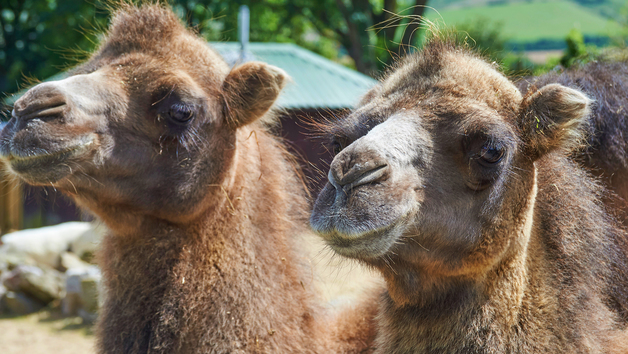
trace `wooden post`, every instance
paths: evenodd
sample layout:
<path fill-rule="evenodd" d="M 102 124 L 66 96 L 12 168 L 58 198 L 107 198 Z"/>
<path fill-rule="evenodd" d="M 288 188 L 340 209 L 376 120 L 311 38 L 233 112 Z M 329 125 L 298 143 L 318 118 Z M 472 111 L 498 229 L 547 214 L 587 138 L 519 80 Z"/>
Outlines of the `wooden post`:
<path fill-rule="evenodd" d="M 21 229 L 23 220 L 23 188 L 22 184 L 17 178 L 10 176 L 6 173 L 4 164 L 0 163 L 0 233 L 3 234 Z"/>

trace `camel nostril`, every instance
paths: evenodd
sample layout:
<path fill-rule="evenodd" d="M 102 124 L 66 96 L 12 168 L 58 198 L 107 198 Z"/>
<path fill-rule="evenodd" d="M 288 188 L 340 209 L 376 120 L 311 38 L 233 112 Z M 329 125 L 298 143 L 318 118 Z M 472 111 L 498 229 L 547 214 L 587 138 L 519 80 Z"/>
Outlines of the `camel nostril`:
<path fill-rule="evenodd" d="M 62 114 L 66 108 L 67 104 L 65 95 L 57 88 L 50 84 L 41 84 L 29 90 L 26 94 L 16 101 L 12 112 L 12 116 L 20 119 L 27 120 L 36 118 L 57 116 Z"/>
<path fill-rule="evenodd" d="M 388 173 L 388 165 L 381 161 L 368 161 L 352 165 L 345 173 L 342 169 L 341 164 L 333 164 L 330 169 L 329 176 L 329 181 L 336 189 L 348 187 L 353 188 L 365 184 L 379 181 L 387 177 Z"/>

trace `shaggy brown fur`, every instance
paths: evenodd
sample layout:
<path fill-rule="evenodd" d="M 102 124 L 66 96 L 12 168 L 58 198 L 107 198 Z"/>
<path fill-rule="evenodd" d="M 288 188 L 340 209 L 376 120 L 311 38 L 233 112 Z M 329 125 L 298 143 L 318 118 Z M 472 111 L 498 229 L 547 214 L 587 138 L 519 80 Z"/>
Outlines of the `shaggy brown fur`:
<path fill-rule="evenodd" d="M 522 97 L 516 87 L 494 68 L 465 49 L 434 38 L 421 52 L 408 57 L 369 92 L 351 115 L 326 128 L 338 153 L 330 166 L 329 182 L 317 199 L 311 219 L 311 224 L 337 253 L 357 259 L 380 270 L 389 288 L 382 300 L 376 353 L 628 353 L 628 254 L 627 235 L 606 212 L 600 198 L 603 189 L 566 156 L 581 143 L 591 101 L 580 92 L 557 84 L 539 86 Z"/>
<path fill-rule="evenodd" d="M 269 110 L 287 78 L 281 70 L 261 63 L 247 63 L 230 71 L 224 61 L 201 40 L 186 30 L 170 10 L 157 4 L 138 8 L 124 4 L 115 15 L 109 33 L 97 52 L 68 79 L 37 85 L 16 102 L 11 119 L 0 137 L 0 151 L 11 171 L 34 185 L 53 185 L 99 216 L 113 232 L 104 239 L 100 259 L 107 293 L 98 324 L 98 352 L 108 353 L 318 353 L 367 351 L 374 335 L 371 324 L 374 304 L 333 316 L 324 311 L 313 296 L 311 276 L 294 244 L 294 236 L 304 232 L 306 205 L 302 183 L 281 144 L 267 132 L 264 121 L 272 117 Z"/>
<path fill-rule="evenodd" d="M 619 195 L 619 200 L 611 195 L 605 197 L 606 202 L 613 209 L 621 209 L 620 218 L 624 220 L 625 226 L 628 221 L 628 138 L 628 99 L 626 95 L 628 91 L 628 64 L 619 62 L 592 62 L 585 65 L 573 67 L 569 69 L 558 73 L 554 72 L 538 77 L 521 80 L 517 83 L 522 92 L 552 83 L 557 83 L 583 91 L 588 96 L 593 99 L 591 121 L 586 125 L 587 139 L 587 145 L 575 153 L 576 160 L 595 174 L 600 177 L 606 186 Z"/>

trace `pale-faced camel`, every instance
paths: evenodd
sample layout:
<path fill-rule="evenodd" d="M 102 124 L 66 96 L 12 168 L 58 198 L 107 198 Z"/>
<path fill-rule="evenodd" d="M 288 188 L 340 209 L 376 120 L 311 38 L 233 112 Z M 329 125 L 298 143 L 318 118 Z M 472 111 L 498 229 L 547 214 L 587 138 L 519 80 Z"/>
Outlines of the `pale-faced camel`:
<path fill-rule="evenodd" d="M 311 224 L 336 253 L 359 260 L 381 271 L 389 288 L 381 303 L 376 353 L 628 353 L 628 288 L 627 235 L 607 212 L 601 200 L 602 187 L 568 157 L 583 141 L 584 127 L 592 101 L 580 91 L 557 84 L 539 85 L 524 95 L 494 67 L 467 50 L 441 39 L 432 39 L 421 52 L 408 56 L 364 97 L 358 108 L 345 118 L 324 127 L 336 152 L 329 173 L 329 181 L 315 203 Z"/>

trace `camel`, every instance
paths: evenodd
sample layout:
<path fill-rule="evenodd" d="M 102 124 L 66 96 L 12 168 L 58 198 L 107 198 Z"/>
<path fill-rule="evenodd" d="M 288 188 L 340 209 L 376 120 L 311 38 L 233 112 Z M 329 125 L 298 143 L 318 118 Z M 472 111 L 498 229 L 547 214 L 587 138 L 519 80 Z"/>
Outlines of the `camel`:
<path fill-rule="evenodd" d="M 170 9 L 163 5 L 147 4 L 138 7 L 123 3 L 116 11 L 104 41 L 86 62 L 75 68 L 67 79 L 36 85 L 15 102 L 11 119 L 0 137 L 0 154 L 11 172 L 31 185 L 51 185 L 96 215 L 110 229 L 99 256 L 107 295 L 97 323 L 98 353 L 367 353 L 374 334 L 371 324 L 375 309 L 373 300 L 335 315 L 316 299 L 305 258 L 298 249 L 296 236 L 307 230 L 307 201 L 297 170 L 280 141 L 268 132 L 275 118 L 271 108 L 287 78 L 283 70 L 258 62 L 249 62 L 232 69 L 203 40 L 184 27 Z"/>
<path fill-rule="evenodd" d="M 337 254 L 352 258 L 377 269 L 386 279 L 387 291 L 381 299 L 375 353 L 628 353 L 628 236 L 606 209 L 600 197 L 605 193 L 601 183 L 591 177 L 568 156 L 585 141 L 585 125 L 593 101 L 580 91 L 555 83 L 533 87 L 524 95 L 498 70 L 466 48 L 442 36 L 430 40 L 422 51 L 406 57 L 364 96 L 357 108 L 345 118 L 322 125 L 335 153 L 328 175 L 328 182 L 316 200 L 310 220 L 311 226 Z"/>
<path fill-rule="evenodd" d="M 628 90 L 628 64 L 620 62 L 595 61 L 560 72 L 551 72 L 542 76 L 525 78 L 517 82 L 517 86 L 522 92 L 526 92 L 529 88 L 541 87 L 551 83 L 556 83 L 581 90 L 594 101 L 591 111 L 590 120 L 584 127 L 586 132 L 587 140 L 585 145 L 573 152 L 574 158 L 602 181 L 604 185 L 618 195 L 611 194 L 604 196 L 605 203 L 610 206 L 612 211 L 616 211 L 618 218 L 623 221 L 624 225 L 628 225 L 628 161 L 628 142 L 625 137 L 628 133 L 628 127 L 625 123 L 628 119 L 625 94 Z"/>

